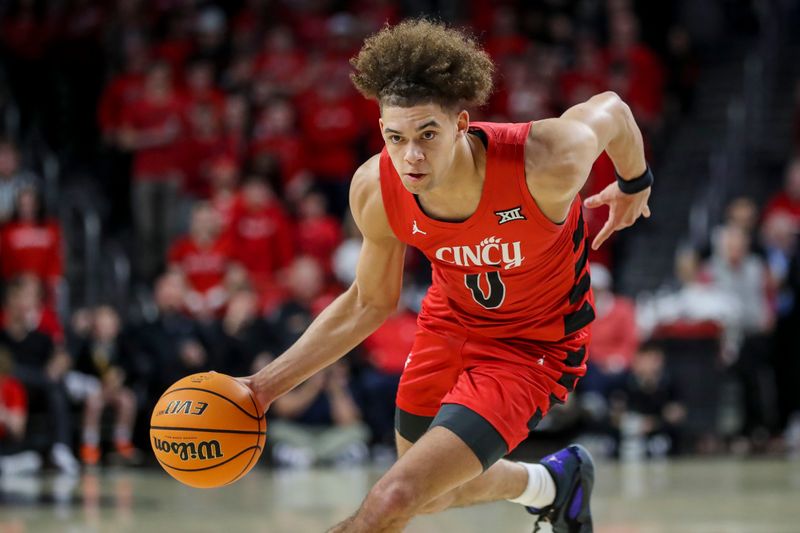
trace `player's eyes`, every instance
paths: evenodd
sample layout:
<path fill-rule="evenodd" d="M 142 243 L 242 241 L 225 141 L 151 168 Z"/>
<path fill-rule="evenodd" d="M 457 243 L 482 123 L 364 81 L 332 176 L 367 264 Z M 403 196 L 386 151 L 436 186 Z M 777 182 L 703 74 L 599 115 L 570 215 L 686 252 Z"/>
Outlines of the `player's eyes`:
<path fill-rule="evenodd" d="M 402 139 L 402 137 L 398 135 L 390 135 L 389 138 L 390 142 L 394 144 L 395 144 L 399 143 Z"/>
<path fill-rule="evenodd" d="M 433 140 L 436 136 L 436 132 L 432 131 L 427 131 L 422 134 L 422 138 L 425 140 Z"/>

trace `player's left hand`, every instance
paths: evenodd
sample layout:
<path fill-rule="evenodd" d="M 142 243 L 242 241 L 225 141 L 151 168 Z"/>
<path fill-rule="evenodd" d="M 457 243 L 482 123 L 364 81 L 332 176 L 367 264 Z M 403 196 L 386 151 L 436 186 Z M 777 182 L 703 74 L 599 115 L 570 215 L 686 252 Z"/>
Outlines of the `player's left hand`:
<path fill-rule="evenodd" d="M 613 232 L 631 226 L 641 216 L 650 218 L 650 210 L 647 203 L 651 192 L 651 187 L 634 194 L 626 194 L 621 191 L 617 183 L 613 182 L 599 193 L 586 199 L 583 204 L 588 208 L 594 208 L 604 205 L 609 205 L 609 218 L 595 238 L 592 244 L 592 249 L 597 250 L 608 238 Z"/>

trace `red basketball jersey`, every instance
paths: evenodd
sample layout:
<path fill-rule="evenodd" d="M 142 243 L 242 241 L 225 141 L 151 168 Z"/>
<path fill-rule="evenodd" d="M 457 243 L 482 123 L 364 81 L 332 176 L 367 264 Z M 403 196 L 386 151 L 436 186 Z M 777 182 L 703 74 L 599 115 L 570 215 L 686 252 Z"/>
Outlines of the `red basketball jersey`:
<path fill-rule="evenodd" d="M 469 330 L 487 337 L 533 339 L 541 341 L 558 341 L 582 329 L 595 319 L 587 258 L 589 247 L 580 198 L 574 200 L 566 220 L 561 225 L 550 221 L 540 210 L 528 190 L 525 177 L 524 146 L 531 124 L 502 124 L 472 123 L 471 131 L 483 134 L 487 146 L 485 179 L 481 198 L 476 212 L 463 222 L 446 222 L 430 218 L 422 211 L 415 196 L 406 190 L 385 148 L 381 154 L 380 177 L 383 200 L 391 227 L 400 240 L 421 250 L 432 263 L 433 282 L 423 302 L 418 323 L 432 327 L 440 320 L 455 321 Z"/>

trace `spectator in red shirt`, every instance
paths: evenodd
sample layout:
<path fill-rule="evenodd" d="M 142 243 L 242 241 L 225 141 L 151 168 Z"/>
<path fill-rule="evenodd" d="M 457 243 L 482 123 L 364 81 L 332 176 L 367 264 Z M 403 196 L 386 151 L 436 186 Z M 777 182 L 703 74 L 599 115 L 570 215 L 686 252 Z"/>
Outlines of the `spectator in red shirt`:
<path fill-rule="evenodd" d="M 0 475 L 9 476 L 34 472 L 40 469 L 42 461 L 38 454 L 33 451 L 21 451 L 24 441 L 26 430 L 28 414 L 28 401 L 25 389 L 21 382 L 12 376 L 13 366 L 12 356 L 7 349 L 0 349 Z"/>
<path fill-rule="evenodd" d="M 576 54 L 574 66 L 564 71 L 561 75 L 559 81 L 560 102 L 563 108 L 567 108 L 580 102 L 584 101 L 593 95 L 603 91 L 608 84 L 601 51 L 594 37 L 589 35 L 579 37 L 576 43 Z"/>
<path fill-rule="evenodd" d="M 11 221 L 0 230 L 0 272 L 5 281 L 27 273 L 33 274 L 40 278 L 48 287 L 52 297 L 63 278 L 62 247 L 61 227 L 56 220 L 45 216 L 44 209 L 38 193 L 34 188 L 28 187 L 21 190 L 17 198 L 16 212 Z"/>
<path fill-rule="evenodd" d="M 797 230 L 800 231 L 800 157 L 796 157 L 788 165 L 785 177 L 784 188 L 773 196 L 768 202 L 763 213 L 763 218 L 768 220 L 772 215 L 782 212 L 791 216 Z"/>
<path fill-rule="evenodd" d="M 64 330 L 59 317 L 52 306 L 46 303 L 42 283 L 38 277 L 32 274 L 23 274 L 15 279 L 12 283 L 18 287 L 20 304 L 29 330 L 42 333 L 50 337 L 56 345 L 62 345 L 65 339 Z M 4 309 L 0 309 L 0 327 L 4 327 L 6 318 Z"/>
<path fill-rule="evenodd" d="M 7 450 L 12 448 L 24 438 L 27 419 L 27 396 L 23 384 L 10 374 L 13 367 L 12 355 L 3 347 L 0 351 L 0 454 L 5 455 Z M 4 467 L 1 472 L 5 474 Z"/>
<path fill-rule="evenodd" d="M 611 275 L 602 265 L 592 265 L 591 276 L 591 283 L 595 296 L 596 319 L 593 325 L 590 347 L 591 356 L 586 376 L 578 387 L 584 392 L 593 391 L 605 396 L 616 386 L 630 368 L 640 342 L 637 327 L 634 303 L 628 298 L 613 294 Z"/>
<path fill-rule="evenodd" d="M 226 99 L 223 117 L 223 125 L 224 135 L 233 149 L 233 155 L 236 159 L 237 164 L 241 164 L 244 159 L 245 153 L 247 149 L 247 132 L 249 121 L 250 110 L 248 101 L 245 95 L 241 94 L 229 94 Z"/>
<path fill-rule="evenodd" d="M 302 100 L 301 125 L 308 152 L 315 155 L 308 162 L 309 169 L 314 175 L 330 200 L 332 212 L 337 215 L 342 215 L 347 205 L 350 176 L 356 167 L 357 155 L 356 148 L 364 133 L 361 117 L 363 106 L 353 93 L 346 74 L 335 68 L 330 68 L 321 82 L 312 93 L 305 95 Z"/>
<path fill-rule="evenodd" d="M 187 67 L 184 80 L 184 86 L 180 96 L 188 114 L 192 114 L 192 107 L 200 105 L 211 105 L 215 116 L 220 117 L 224 109 L 225 101 L 225 95 L 216 87 L 214 66 L 212 62 L 202 59 L 195 59 Z"/>
<path fill-rule="evenodd" d="M 287 196 L 292 197 L 297 197 L 299 192 L 308 186 L 308 155 L 300 132 L 297 127 L 297 119 L 294 107 L 289 100 L 282 99 L 273 99 L 259 115 L 254 129 L 253 140 L 250 149 L 251 156 L 257 157 L 264 154 L 268 154 L 276 158 L 280 166 L 281 184 Z"/>
<path fill-rule="evenodd" d="M 491 15 L 492 23 L 491 31 L 486 41 L 485 49 L 497 62 L 501 62 L 510 56 L 518 56 L 523 54 L 529 45 L 530 41 L 520 34 L 517 28 L 519 19 L 513 6 L 504 5 L 506 6 L 498 6 Z"/>
<path fill-rule="evenodd" d="M 657 127 L 663 107 L 664 70 L 656 55 L 645 45 L 639 41 L 639 24 L 634 14 L 626 10 L 619 10 L 610 15 L 610 45 L 606 53 L 606 64 L 611 75 L 625 78 L 625 83 L 619 80 L 620 87 L 612 87 L 628 102 L 639 122 L 650 128 Z"/>
<path fill-rule="evenodd" d="M 209 169 L 209 173 L 211 188 L 210 204 L 216 212 L 220 222 L 222 233 L 226 234 L 230 232 L 232 224 L 240 199 L 238 186 L 239 170 L 236 161 L 228 155 L 221 155 L 212 162 Z"/>
<path fill-rule="evenodd" d="M 167 14 L 167 23 L 166 36 L 153 45 L 153 56 L 168 63 L 175 74 L 180 75 L 183 71 L 185 64 L 194 51 L 195 45 L 192 36 L 193 11 L 188 10 Z"/>
<path fill-rule="evenodd" d="M 120 137 L 121 147 L 134 153 L 132 176 L 133 180 L 132 205 L 137 244 L 138 274 L 145 279 L 152 279 L 159 270 L 169 241 L 178 231 L 180 210 L 175 208 L 179 204 L 181 185 L 181 173 L 178 146 L 178 142 L 182 129 L 181 106 L 173 91 L 170 69 L 166 63 L 160 62 L 152 65 L 148 71 L 142 96 L 124 109 Z"/>
<path fill-rule="evenodd" d="M 522 58 L 515 57 L 508 60 L 505 66 L 504 92 L 496 98 L 493 104 L 495 111 L 505 117 L 512 122 L 528 121 L 532 119 L 544 118 L 553 114 L 553 104 L 548 87 L 545 82 L 537 78 L 530 66 L 529 62 Z"/>
<path fill-rule="evenodd" d="M 416 314 L 401 306 L 383 325 L 364 341 L 363 346 L 369 366 L 362 372 L 360 382 L 365 395 L 363 408 L 365 419 L 372 430 L 374 439 L 381 444 L 390 445 L 394 442 L 394 421 L 395 399 L 401 375 L 412 347 L 417 329 Z"/>
<path fill-rule="evenodd" d="M 187 120 L 189 129 L 188 134 L 182 143 L 183 147 L 184 169 L 184 194 L 190 199 L 203 199 L 209 197 L 211 177 L 210 173 L 212 164 L 221 157 L 235 155 L 235 145 L 225 137 L 221 128 L 220 117 L 210 102 L 193 104 L 188 110 Z"/>
<path fill-rule="evenodd" d="M 236 259 L 245 266 L 257 291 L 261 293 L 274 289 L 276 272 L 288 266 L 294 256 L 294 232 L 290 220 L 279 201 L 264 180 L 258 176 L 249 176 L 242 187 L 242 200 L 241 205 L 234 217 L 231 233 L 233 247 Z"/>
<path fill-rule="evenodd" d="M 342 240 L 342 235 L 340 223 L 336 218 L 328 214 L 326 197 L 317 191 L 311 191 L 300 201 L 298 209 L 297 234 L 298 248 L 301 254 L 313 257 L 322 265 L 328 275 L 332 273 L 331 259 L 332 255 Z"/>
<path fill-rule="evenodd" d="M 222 285 L 233 254 L 229 237 L 221 233 L 220 222 L 212 206 L 204 201 L 196 205 L 192 211 L 189 235 L 179 238 L 171 247 L 168 260 L 170 268 L 183 274 L 187 280 L 189 289 L 186 299 L 187 309 L 197 318 L 209 319 L 219 313 L 227 300 L 227 293 Z"/>
<path fill-rule="evenodd" d="M 256 76 L 267 78 L 271 82 L 280 86 L 291 94 L 295 93 L 305 84 L 304 73 L 307 63 L 307 53 L 301 48 L 296 46 L 294 35 L 288 26 L 278 25 L 271 29 L 267 34 L 264 40 L 263 50 L 257 57 L 255 63 Z"/>
<path fill-rule="evenodd" d="M 122 71 L 111 78 L 103 90 L 98 105 L 98 121 L 101 132 L 106 142 L 113 144 L 117 143 L 125 109 L 142 96 L 146 72 L 149 61 L 149 55 L 147 47 L 142 38 L 132 38 L 125 39 L 124 47 L 125 63 Z"/>

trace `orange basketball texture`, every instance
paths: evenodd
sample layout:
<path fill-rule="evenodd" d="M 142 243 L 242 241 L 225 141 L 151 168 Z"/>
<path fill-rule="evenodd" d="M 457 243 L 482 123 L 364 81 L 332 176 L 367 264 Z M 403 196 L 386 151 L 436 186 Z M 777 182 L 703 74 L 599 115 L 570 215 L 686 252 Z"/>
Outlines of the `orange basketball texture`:
<path fill-rule="evenodd" d="M 190 486 L 200 488 L 213 488 L 232 483 L 242 477 L 256 464 L 263 450 L 266 437 L 266 421 L 249 389 L 226 374 L 210 372 L 191 375 L 176 382 L 161 396 L 152 413 L 150 435 L 152 448 L 160 464 L 172 477 Z"/>

